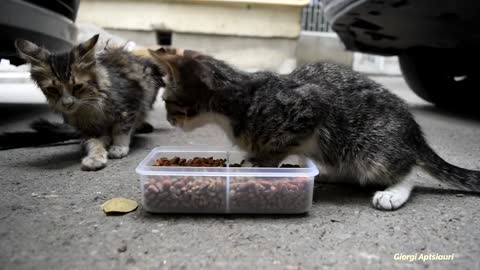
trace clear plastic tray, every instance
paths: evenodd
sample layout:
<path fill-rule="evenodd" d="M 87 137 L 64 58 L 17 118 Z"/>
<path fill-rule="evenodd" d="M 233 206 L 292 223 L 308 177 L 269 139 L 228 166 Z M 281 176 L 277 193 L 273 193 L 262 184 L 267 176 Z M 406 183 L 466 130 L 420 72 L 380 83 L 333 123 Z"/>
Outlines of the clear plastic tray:
<path fill-rule="evenodd" d="M 136 169 L 141 181 L 142 201 L 143 206 L 146 211 L 157 213 L 261 213 L 265 214 L 272 213 L 291 214 L 308 212 L 312 203 L 314 177 L 318 174 L 318 168 L 308 159 L 295 156 L 287 158 L 283 163 L 301 165 L 301 168 L 266 168 L 230 167 L 230 164 L 240 163 L 245 155 L 241 152 L 228 150 L 224 148 L 200 147 L 187 147 L 158 147 L 152 150 Z M 170 167 L 154 166 L 154 161 L 163 157 L 171 158 L 176 157 L 189 159 L 196 157 L 226 159 L 226 167 Z"/>

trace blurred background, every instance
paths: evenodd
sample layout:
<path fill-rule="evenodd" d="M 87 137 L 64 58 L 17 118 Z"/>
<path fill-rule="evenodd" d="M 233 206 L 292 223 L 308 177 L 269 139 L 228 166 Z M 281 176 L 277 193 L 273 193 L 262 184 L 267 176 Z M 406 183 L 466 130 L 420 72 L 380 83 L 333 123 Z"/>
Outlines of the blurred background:
<path fill-rule="evenodd" d="M 476 93 L 479 78 L 476 69 L 479 58 L 477 50 L 480 40 L 478 32 L 480 4 L 473 0 L 445 1 L 426 0 L 420 1 L 391 0 L 143 0 L 2 0 L 0 4 L 0 29 L 3 33 L 0 37 L 0 82 L 0 103 L 32 104 L 45 102 L 43 95 L 29 80 L 28 67 L 17 57 L 13 43 L 16 38 L 31 40 L 53 51 L 69 50 L 74 44 L 85 40 L 97 33 L 101 33 L 101 44 L 122 46 L 127 50 L 149 47 L 169 46 L 197 50 L 223 60 L 241 69 L 249 71 L 266 70 L 282 73 L 288 73 L 299 65 L 321 61 L 327 61 L 341 64 L 371 76 L 385 76 L 396 79 L 405 85 L 404 90 L 411 91 L 425 101 L 446 109 L 477 112 Z M 104 49 L 100 44 L 98 50 Z"/>
<path fill-rule="evenodd" d="M 224 60 L 244 70 L 270 70 L 282 73 L 288 73 L 300 64 L 318 61 L 331 61 L 351 67 L 358 71 L 375 74 L 401 75 L 396 57 L 383 57 L 347 51 L 337 35 L 332 29 L 324 12 L 324 4 L 318 0 L 293 0 L 285 1 L 263 0 L 259 1 L 219 0 L 174 1 L 158 0 L 109 0 L 55 1 L 29 1 L 7 0 L 2 3 L 4 15 L 18 13 L 11 20 L 21 21 L 11 36 L 4 44 L 12 44 L 15 38 L 32 39 L 48 48 L 55 50 L 64 50 L 76 43 L 87 39 L 97 33 L 101 33 L 101 41 L 132 49 L 136 47 L 147 47 L 168 46 L 198 50 Z M 17 59 L 7 59 L 15 56 L 14 48 L 10 45 L 0 64 L 0 83 L 2 87 L 0 103 L 43 103 L 45 100 L 42 94 L 29 80 L 28 67 Z M 56 16 L 61 18 L 50 26 L 40 27 L 48 19 L 44 18 L 34 19 L 39 10 L 52 16 L 45 16 L 50 19 Z M 33 7 L 29 21 L 25 22 L 25 17 L 20 14 L 26 5 Z M 59 47 L 60 39 L 64 45 Z M 8 11 L 10 5 L 12 10 Z"/>
<path fill-rule="evenodd" d="M 334 61 L 367 72 L 376 72 L 394 74 L 400 74 L 394 58 L 370 57 L 346 51 L 344 46 L 331 28 L 324 13 L 324 4 L 318 0 L 305 0 L 275 1 L 271 0 L 255 1 L 137 1 L 93 1 L 83 0 L 80 5 L 78 19 L 79 25 L 95 25 L 101 27 L 112 34 L 137 43 L 148 46 L 156 45 L 195 49 L 227 61 L 243 69 L 267 69 L 283 73 L 290 72 L 296 65 L 317 61 Z"/>

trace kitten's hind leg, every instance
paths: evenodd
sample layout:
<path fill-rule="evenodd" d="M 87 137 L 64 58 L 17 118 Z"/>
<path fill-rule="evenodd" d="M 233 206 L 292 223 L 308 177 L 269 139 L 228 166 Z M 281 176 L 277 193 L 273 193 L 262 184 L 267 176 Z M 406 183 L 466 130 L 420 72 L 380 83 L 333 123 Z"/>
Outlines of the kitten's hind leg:
<path fill-rule="evenodd" d="M 129 151 L 129 147 L 131 139 L 132 130 L 130 130 L 126 132 L 119 127 L 115 125 L 112 131 L 112 137 L 113 141 L 111 146 L 108 152 L 108 157 L 114 159 L 119 159 L 124 157 L 128 155 Z"/>
<path fill-rule="evenodd" d="M 87 156 L 82 160 L 82 170 L 89 171 L 94 171 L 99 170 L 105 167 L 107 162 L 107 154 L 106 147 L 110 141 L 110 137 L 102 137 L 100 138 L 91 138 L 86 141 L 85 144 L 87 152 Z"/>
<path fill-rule="evenodd" d="M 374 207 L 380 210 L 395 210 L 399 208 L 407 201 L 414 186 L 409 180 L 405 179 L 389 187 L 383 191 L 378 191 L 374 194 L 372 202 Z"/>

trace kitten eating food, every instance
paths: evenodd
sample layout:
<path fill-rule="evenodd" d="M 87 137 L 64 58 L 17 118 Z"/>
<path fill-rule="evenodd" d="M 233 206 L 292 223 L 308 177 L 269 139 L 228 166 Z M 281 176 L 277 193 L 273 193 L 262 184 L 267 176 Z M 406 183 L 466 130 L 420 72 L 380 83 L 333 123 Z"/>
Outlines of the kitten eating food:
<path fill-rule="evenodd" d="M 128 154 L 132 132 L 144 123 L 144 119 L 154 102 L 159 89 L 163 84 L 161 79 L 163 75 L 160 69 L 149 58 L 136 56 L 120 48 L 106 48 L 97 55 L 94 51 L 99 35 L 95 36 L 73 48 L 70 52 L 53 53 L 31 42 L 23 40 L 17 40 L 15 44 L 20 56 L 31 64 L 31 77 L 44 93 L 52 110 L 62 114 L 67 123 L 76 128 L 85 140 L 87 155 L 82 161 L 82 170 L 98 170 L 104 168 L 107 162 L 107 158 L 122 158 Z"/>
<path fill-rule="evenodd" d="M 223 62 L 193 51 L 150 51 L 154 58 L 167 75 L 164 79 L 166 86 L 163 98 L 166 102 L 167 120 L 172 124 L 188 131 L 209 123 L 217 123 L 234 143 L 249 153 L 248 166 L 276 166 L 289 154 L 303 154 L 317 161 L 329 175 L 355 178 L 362 184 L 380 184 L 389 186 L 384 190 L 375 192 L 372 203 L 377 209 L 394 210 L 400 207 L 407 201 L 414 186 L 407 178 L 413 167 L 418 166 L 441 181 L 469 190 L 480 191 L 480 172 L 460 168 L 446 162 L 431 149 L 405 103 L 399 98 L 369 78 L 344 67 L 328 63 L 311 64 L 299 67 L 286 76 L 268 72 L 247 73 L 237 70 Z"/>

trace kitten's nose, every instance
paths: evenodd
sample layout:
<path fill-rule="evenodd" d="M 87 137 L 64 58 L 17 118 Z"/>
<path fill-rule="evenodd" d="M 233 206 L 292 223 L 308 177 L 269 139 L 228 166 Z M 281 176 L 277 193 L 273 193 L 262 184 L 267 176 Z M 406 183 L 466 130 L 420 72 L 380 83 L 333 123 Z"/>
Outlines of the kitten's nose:
<path fill-rule="evenodd" d="M 73 104 L 73 99 L 70 97 L 65 97 L 67 98 L 63 98 L 62 101 L 62 105 L 67 108 L 71 107 Z"/>

